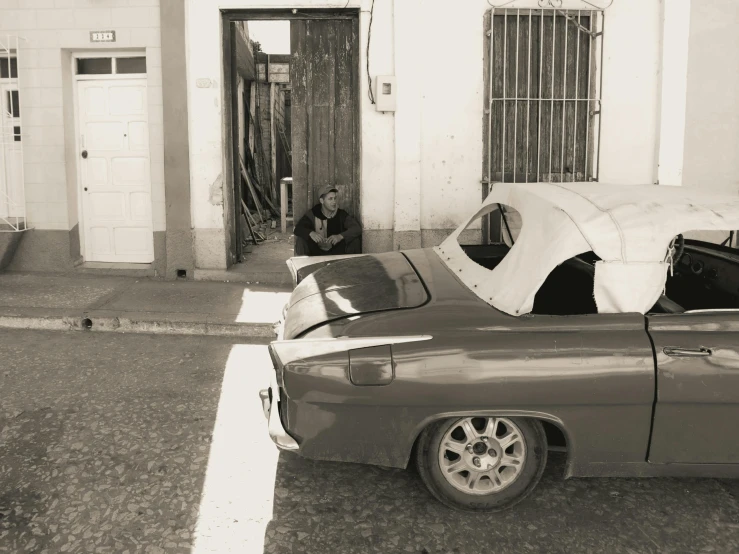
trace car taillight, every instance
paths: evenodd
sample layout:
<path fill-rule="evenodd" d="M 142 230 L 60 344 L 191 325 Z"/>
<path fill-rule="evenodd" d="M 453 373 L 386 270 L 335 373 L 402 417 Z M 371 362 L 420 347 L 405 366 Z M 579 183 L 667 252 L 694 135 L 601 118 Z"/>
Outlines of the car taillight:
<path fill-rule="evenodd" d="M 275 352 L 271 344 L 270 343 L 268 349 L 272 363 L 276 376 L 276 380 L 279 387 L 281 388 L 284 386 L 283 375 L 283 366 Z"/>
<path fill-rule="evenodd" d="M 285 429 L 290 429 L 290 424 L 287 398 L 284 390 L 280 385 L 279 396 L 279 413 L 282 424 Z"/>

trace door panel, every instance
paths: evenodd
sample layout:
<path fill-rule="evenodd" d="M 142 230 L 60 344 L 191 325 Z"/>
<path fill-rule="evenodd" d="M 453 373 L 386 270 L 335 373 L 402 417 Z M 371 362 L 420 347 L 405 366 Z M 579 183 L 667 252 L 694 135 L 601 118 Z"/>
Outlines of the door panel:
<path fill-rule="evenodd" d="M 649 328 L 657 354 L 658 376 L 658 394 L 649 459 L 653 463 L 739 463 L 739 312 L 678 314 L 649 316 Z"/>
<path fill-rule="evenodd" d="M 124 137 L 125 133 L 121 122 L 88 122 L 81 128 L 86 139 L 86 144 L 89 143 L 90 147 L 97 151 L 115 151 L 122 150 L 124 146 Z"/>
<path fill-rule="evenodd" d="M 141 87 L 116 87 L 110 89 L 110 115 L 142 115 L 146 113 L 146 97 L 145 93 L 146 89 Z"/>
<path fill-rule="evenodd" d="M 109 192 L 99 192 L 90 196 L 90 216 L 94 219 L 106 219 L 122 221 L 125 219 L 125 199 L 121 193 Z"/>
<path fill-rule="evenodd" d="M 148 178 L 148 166 L 146 158 L 112 158 L 113 183 L 117 185 L 133 185 L 144 186 Z"/>
<path fill-rule="evenodd" d="M 142 79 L 79 81 L 79 125 L 81 137 L 81 148 L 87 152 L 87 158 L 81 158 L 81 170 L 85 255 L 86 261 L 148 263 L 154 261 L 151 204 L 151 184 L 148 142 L 148 123 L 146 109 L 146 81 Z"/>
<path fill-rule="evenodd" d="M 84 103 L 81 108 L 88 116 L 93 115 L 106 115 L 106 104 L 107 106 L 105 95 L 106 89 L 102 86 L 94 86 L 90 85 L 85 87 L 81 93 L 81 98 L 83 99 Z"/>
<path fill-rule="evenodd" d="M 291 39 L 292 61 L 290 65 L 290 79 L 292 86 L 291 132 L 293 160 L 293 211 L 297 220 L 319 200 L 314 191 L 330 183 L 338 189 L 339 205 L 360 220 L 359 145 L 359 72 L 358 30 L 356 20 L 338 20 L 291 20 Z"/>
<path fill-rule="evenodd" d="M 110 235 L 106 227 L 91 227 L 88 233 L 89 239 L 89 250 L 95 255 L 104 255 L 112 253 L 111 241 L 110 240 Z"/>
<path fill-rule="evenodd" d="M 88 158 L 87 163 L 87 174 L 88 184 L 105 185 L 108 181 L 108 164 L 106 159 L 102 158 L 94 158 L 92 159 Z"/>
<path fill-rule="evenodd" d="M 14 83 L 0 84 L 0 217 L 5 218 L 22 217 L 25 213 L 25 208 L 23 204 L 23 192 L 22 171 L 23 159 L 22 154 L 20 105 L 18 85 Z"/>
<path fill-rule="evenodd" d="M 130 195 L 131 213 L 131 218 L 138 221 L 147 221 L 151 216 L 150 203 L 151 205 L 149 195 L 142 193 L 133 193 Z"/>
<path fill-rule="evenodd" d="M 132 122 L 128 124 L 129 151 L 147 152 L 148 156 L 148 125 L 144 122 Z"/>

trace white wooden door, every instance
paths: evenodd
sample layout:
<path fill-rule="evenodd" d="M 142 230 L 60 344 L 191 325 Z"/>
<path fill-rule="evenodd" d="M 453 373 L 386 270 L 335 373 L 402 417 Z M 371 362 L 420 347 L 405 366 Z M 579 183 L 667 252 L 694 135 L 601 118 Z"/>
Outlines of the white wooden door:
<path fill-rule="evenodd" d="M 0 84 L 0 218 L 15 218 L 24 216 L 22 170 L 22 162 L 21 123 L 19 110 L 18 87 L 15 83 Z"/>
<path fill-rule="evenodd" d="M 83 241 L 86 261 L 109 262 L 148 263 L 154 261 L 149 143 L 148 139 L 147 94 L 145 78 L 78 81 L 78 111 L 80 138 L 81 192 L 84 227 Z"/>

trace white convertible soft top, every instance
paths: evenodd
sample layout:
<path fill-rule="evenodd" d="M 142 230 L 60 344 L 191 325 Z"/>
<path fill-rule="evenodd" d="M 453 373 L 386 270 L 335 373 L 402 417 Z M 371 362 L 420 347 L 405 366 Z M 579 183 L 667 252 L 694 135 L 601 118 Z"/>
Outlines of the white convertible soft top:
<path fill-rule="evenodd" d="M 664 289 L 669 265 L 666 258 L 671 241 L 680 233 L 698 230 L 729 231 L 739 229 L 739 197 L 714 195 L 692 188 L 647 185 L 643 186 L 591 183 L 532 183 L 524 184 L 496 183 L 478 211 L 458 228 L 435 250 L 444 262 L 472 292 L 489 304 L 506 313 L 517 316 L 531 312 L 535 295 L 551 271 L 566 260 L 584 252 L 592 251 L 603 260 L 596 263 L 593 293 L 599 313 L 647 312 L 658 300 Z M 480 216 L 498 209 L 498 204 L 512 207 L 521 214 L 522 228 L 514 245 L 498 266 L 489 270 L 477 264 L 466 255 L 458 243 L 459 234 Z"/>

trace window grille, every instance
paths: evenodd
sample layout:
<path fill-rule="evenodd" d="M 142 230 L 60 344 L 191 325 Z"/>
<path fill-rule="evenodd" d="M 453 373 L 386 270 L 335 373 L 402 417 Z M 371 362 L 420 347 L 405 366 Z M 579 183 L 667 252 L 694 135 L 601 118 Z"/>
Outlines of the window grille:
<path fill-rule="evenodd" d="M 491 9 L 486 20 L 485 84 L 486 93 L 484 151 L 483 198 L 495 182 L 546 182 L 597 181 L 598 171 L 600 96 L 600 69 L 602 52 L 603 12 L 599 10 L 523 9 Z M 490 239 L 499 239 L 500 223 L 491 220 L 484 235 Z"/>

